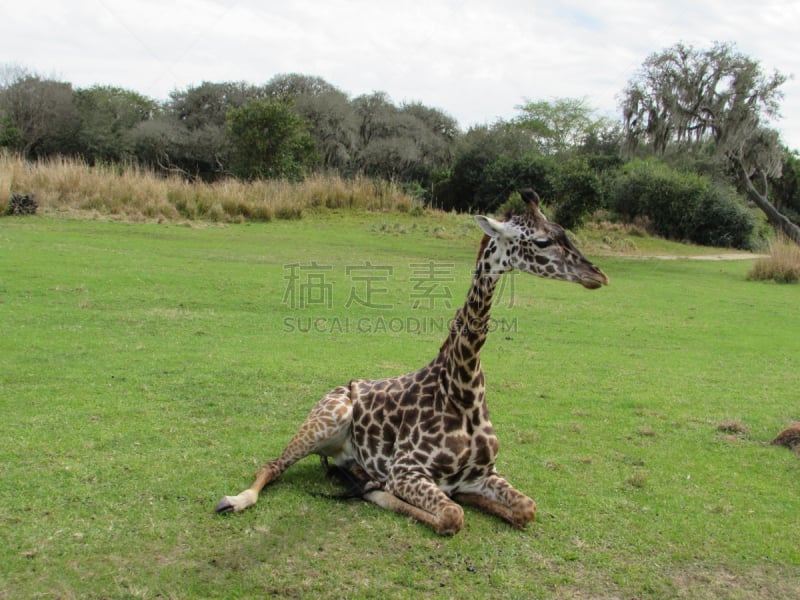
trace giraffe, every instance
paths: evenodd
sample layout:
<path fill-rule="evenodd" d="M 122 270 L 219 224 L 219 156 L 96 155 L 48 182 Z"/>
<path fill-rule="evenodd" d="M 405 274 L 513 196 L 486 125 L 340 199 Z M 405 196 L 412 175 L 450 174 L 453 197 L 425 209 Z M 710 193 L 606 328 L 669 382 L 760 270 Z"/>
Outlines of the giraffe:
<path fill-rule="evenodd" d="M 386 379 L 355 379 L 330 391 L 314 407 L 281 454 L 262 466 L 250 488 L 234 496 L 224 496 L 215 509 L 218 513 L 239 512 L 255 504 L 262 489 L 297 461 L 311 454 L 319 454 L 326 470 L 331 459 L 337 473 L 344 474 L 353 485 L 353 494 L 384 508 L 417 519 L 442 535 L 454 535 L 463 527 L 464 513 L 461 504 L 470 504 L 521 528 L 534 519 L 537 505 L 497 473 L 498 441 L 489 418 L 480 353 L 487 336 L 493 294 L 501 274 L 517 269 L 540 277 L 575 282 L 593 290 L 609 283 L 608 277 L 575 248 L 559 225 L 548 220 L 540 210 L 538 196 L 528 188 L 520 193 L 528 205 L 524 214 L 506 216 L 503 221 L 480 215 L 475 218 L 485 234 L 481 242 L 471 286 L 464 305 L 458 309 L 437 356 L 429 364 L 414 372 Z"/>

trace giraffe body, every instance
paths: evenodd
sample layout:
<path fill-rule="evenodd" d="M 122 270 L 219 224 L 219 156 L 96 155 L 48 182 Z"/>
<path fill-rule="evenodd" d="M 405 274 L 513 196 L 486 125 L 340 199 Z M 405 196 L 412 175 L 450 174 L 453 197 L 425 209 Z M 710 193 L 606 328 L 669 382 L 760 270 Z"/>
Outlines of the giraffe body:
<path fill-rule="evenodd" d="M 241 511 L 255 503 L 261 490 L 295 462 L 313 453 L 321 456 L 325 465 L 329 459 L 359 482 L 363 497 L 382 507 L 416 518 L 443 535 L 453 535 L 463 527 L 463 510 L 457 502 L 472 504 L 521 528 L 535 517 L 535 503 L 498 475 L 495 468 L 499 442 L 489 419 L 480 352 L 487 335 L 492 295 L 500 275 L 515 268 L 543 277 L 577 282 L 592 290 L 608 283 L 608 278 L 573 247 L 560 227 L 548 221 L 539 210 L 536 194 L 526 190 L 522 196 L 529 200 L 529 211 L 504 223 L 480 216 L 477 220 L 486 234 L 481 245 L 472 284 L 465 304 L 457 311 L 448 336 L 435 359 L 417 371 L 386 379 L 356 379 L 327 393 L 316 405 L 280 456 L 262 467 L 251 487 L 236 496 L 225 496 L 216 507 L 217 512 Z"/>

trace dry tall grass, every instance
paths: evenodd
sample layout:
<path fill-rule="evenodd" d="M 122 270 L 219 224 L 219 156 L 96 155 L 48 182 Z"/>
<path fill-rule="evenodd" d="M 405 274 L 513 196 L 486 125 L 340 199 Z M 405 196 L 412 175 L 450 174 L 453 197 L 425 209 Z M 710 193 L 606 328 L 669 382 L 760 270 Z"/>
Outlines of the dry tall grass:
<path fill-rule="evenodd" d="M 769 256 L 755 261 L 747 277 L 752 280 L 771 280 L 781 283 L 800 283 L 800 246 L 780 235 L 771 243 Z"/>
<path fill-rule="evenodd" d="M 11 194 L 34 194 L 41 211 L 48 213 L 66 213 L 77 212 L 135 220 L 208 220 L 226 222 L 299 218 L 306 209 L 331 208 L 353 208 L 371 210 L 389 209 L 405 211 L 412 207 L 413 199 L 395 183 L 360 177 L 345 179 L 338 176 L 316 174 L 297 184 L 278 180 L 246 182 L 229 179 L 214 183 L 191 182 L 175 177 L 164 177 L 133 165 L 89 166 L 83 161 L 72 158 L 58 158 L 31 162 L 9 155 L 0 154 L 0 214 L 5 213 Z"/>

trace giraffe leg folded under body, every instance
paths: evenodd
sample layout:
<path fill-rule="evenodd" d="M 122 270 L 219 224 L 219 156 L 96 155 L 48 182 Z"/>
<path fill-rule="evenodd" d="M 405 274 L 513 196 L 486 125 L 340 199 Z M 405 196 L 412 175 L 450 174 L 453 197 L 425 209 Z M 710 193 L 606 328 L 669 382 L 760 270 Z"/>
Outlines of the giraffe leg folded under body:
<path fill-rule="evenodd" d="M 533 500 L 517 490 L 504 479 L 496 475 L 492 475 L 476 482 L 454 496 L 456 501 L 475 506 L 484 511 L 502 518 L 516 527 L 521 528 L 534 519 L 536 511 L 536 505 Z"/>
<path fill-rule="evenodd" d="M 343 449 L 349 436 L 352 419 L 352 404 L 349 387 L 342 386 L 334 389 L 317 403 L 308 416 L 279 457 L 266 463 L 258 472 L 255 480 L 249 488 L 235 496 L 224 496 L 214 510 L 219 513 L 239 512 L 255 504 L 262 489 L 281 475 L 286 469 L 299 460 L 311 454 L 320 454 L 324 456 L 337 456 Z"/>
<path fill-rule="evenodd" d="M 455 535 L 463 526 L 464 513 L 462 508 L 450 498 L 430 480 L 421 476 L 408 477 L 392 481 L 387 487 L 392 491 L 382 490 L 377 490 L 366 493 L 363 497 L 381 507 L 411 517 L 431 527 L 440 535 Z"/>

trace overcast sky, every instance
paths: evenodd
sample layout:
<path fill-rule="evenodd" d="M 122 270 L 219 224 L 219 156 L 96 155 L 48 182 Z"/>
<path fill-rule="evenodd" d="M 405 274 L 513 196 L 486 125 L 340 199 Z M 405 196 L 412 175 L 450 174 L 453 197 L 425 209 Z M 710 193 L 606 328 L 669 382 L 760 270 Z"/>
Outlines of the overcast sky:
<path fill-rule="evenodd" d="M 0 19 L 0 65 L 18 65 L 45 76 L 53 76 L 85 88 L 95 84 L 119 86 L 162 101 L 171 91 L 206 82 L 243 81 L 261 85 L 277 74 L 292 72 L 320 76 L 352 97 L 374 91 L 386 91 L 394 102 L 417 101 L 439 108 L 454 116 L 462 127 L 510 118 L 525 99 L 584 98 L 603 115 L 619 119 L 618 100 L 623 88 L 648 55 L 682 41 L 703 49 L 716 41 L 735 42 L 741 52 L 759 61 L 766 72 L 776 70 L 795 77 L 783 85 L 782 119 L 774 123 L 791 149 L 800 149 L 800 8 L 798 0 L 668 0 L 659 2 L 610 0 L 543 1 L 539 0 L 406 0 L 391 2 L 366 0 L 29 0 L 21 2 L 5 0 Z"/>

